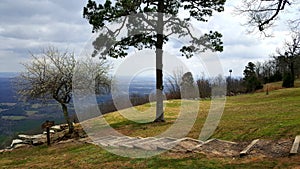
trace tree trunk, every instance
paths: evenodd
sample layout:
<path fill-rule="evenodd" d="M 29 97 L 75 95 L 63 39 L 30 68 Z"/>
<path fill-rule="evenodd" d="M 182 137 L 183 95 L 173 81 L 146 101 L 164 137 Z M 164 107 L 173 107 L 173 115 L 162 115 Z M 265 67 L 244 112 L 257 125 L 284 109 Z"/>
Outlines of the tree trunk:
<path fill-rule="evenodd" d="M 163 54 L 163 36 L 164 22 L 163 18 L 164 6 L 164 1 L 160 0 L 162 1 L 158 1 L 158 10 L 159 14 L 158 14 L 157 33 L 156 52 L 156 104 L 157 102 L 156 109 L 156 120 L 155 118 L 154 122 L 165 122 L 164 118 L 163 105 L 163 75 L 162 70 L 163 66 L 162 62 Z"/>
<path fill-rule="evenodd" d="M 290 69 L 292 78 L 291 87 L 294 87 L 295 75 L 294 65 L 294 61 L 292 60 L 290 64 Z"/>
<path fill-rule="evenodd" d="M 68 123 L 69 132 L 70 134 L 73 133 L 74 128 L 73 124 L 70 120 L 67 107 L 66 104 L 62 103 L 61 104 L 63 110 L 64 116 L 64 117 L 66 121 L 67 125 Z"/>

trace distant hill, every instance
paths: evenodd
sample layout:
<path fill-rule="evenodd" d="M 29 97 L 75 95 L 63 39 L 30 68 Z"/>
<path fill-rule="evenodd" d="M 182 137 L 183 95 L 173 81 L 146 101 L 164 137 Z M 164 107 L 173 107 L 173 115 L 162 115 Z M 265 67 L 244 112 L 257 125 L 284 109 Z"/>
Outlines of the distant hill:
<path fill-rule="evenodd" d="M 17 72 L 0 72 L 0 78 L 10 78 L 18 76 L 19 73 Z"/>
<path fill-rule="evenodd" d="M 17 102 L 16 94 L 13 88 L 13 78 L 11 77 L 0 77 L 0 103 L 6 102 L 5 103 Z"/>
<path fill-rule="evenodd" d="M 13 79 L 19 74 L 12 72 L 0 72 L 0 148 L 7 146 L 11 139 L 18 133 L 33 133 L 40 132 L 41 129 L 40 126 L 45 120 L 52 120 L 56 123 L 60 123 L 64 122 L 64 120 L 61 108 L 55 101 L 51 101 L 46 105 L 41 104 L 39 101 L 33 101 L 25 103 L 18 101 L 16 93 L 13 88 Z M 123 87 L 122 78 L 120 81 L 121 89 L 120 93 L 124 92 L 133 94 L 142 94 L 150 93 L 155 88 L 155 84 L 153 79 L 145 79 L 131 79 L 130 84 L 127 89 L 125 84 Z M 98 103 L 104 103 L 112 99 L 110 95 L 102 95 L 97 98 Z M 69 113 L 72 118 L 75 112 L 72 103 L 69 106 Z"/>

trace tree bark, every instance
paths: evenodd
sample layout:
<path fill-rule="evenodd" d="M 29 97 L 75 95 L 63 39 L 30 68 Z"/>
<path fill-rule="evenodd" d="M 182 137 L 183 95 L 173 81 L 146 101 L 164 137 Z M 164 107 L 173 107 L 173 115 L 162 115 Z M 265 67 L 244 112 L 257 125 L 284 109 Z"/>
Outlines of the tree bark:
<path fill-rule="evenodd" d="M 163 18 L 164 6 L 164 1 L 160 0 L 162 1 L 158 1 L 158 14 L 157 33 L 156 52 L 156 120 L 155 118 L 154 122 L 165 122 L 163 108 L 163 75 L 162 71 L 163 65 L 162 61 L 163 55 L 163 36 L 164 22 Z"/>
<path fill-rule="evenodd" d="M 294 64 L 294 60 L 291 60 L 290 67 L 291 74 L 292 78 L 292 82 L 291 87 L 294 87 L 295 75 Z"/>
<path fill-rule="evenodd" d="M 74 129 L 73 123 L 71 122 L 69 117 L 68 110 L 66 104 L 62 103 L 61 104 L 63 110 L 64 116 L 64 117 L 66 121 L 67 125 L 68 123 L 69 132 L 70 134 L 73 133 Z"/>

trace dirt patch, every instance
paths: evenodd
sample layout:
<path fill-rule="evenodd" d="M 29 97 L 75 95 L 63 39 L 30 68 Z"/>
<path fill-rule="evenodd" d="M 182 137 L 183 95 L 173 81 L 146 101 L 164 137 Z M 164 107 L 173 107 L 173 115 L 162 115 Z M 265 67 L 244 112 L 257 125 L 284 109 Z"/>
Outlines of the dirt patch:
<path fill-rule="evenodd" d="M 184 140 L 174 147 L 171 151 L 180 152 L 192 152 L 204 154 L 208 156 L 215 157 L 240 157 L 240 152 L 244 150 L 251 142 L 232 142 L 221 140 L 215 139 L 210 140 L 202 144 L 198 142 L 191 140 Z M 274 158 L 289 157 L 289 153 L 293 143 L 293 139 L 283 139 L 279 140 L 259 140 L 249 151 L 245 156 L 251 158 L 253 157 L 258 158 L 265 158 L 263 157 Z M 300 153 L 300 150 L 297 151 Z"/>
<path fill-rule="evenodd" d="M 293 143 L 293 140 L 289 140 L 285 139 L 286 140 L 281 139 L 283 140 L 275 140 L 277 141 L 269 140 L 259 140 L 253 147 L 250 151 L 248 155 L 249 156 L 262 156 L 275 158 L 282 157 L 288 157 Z"/>
<path fill-rule="evenodd" d="M 238 157 L 240 152 L 244 149 L 244 147 L 248 145 L 249 144 L 245 142 L 239 143 L 231 142 L 215 139 L 213 140 L 208 142 L 200 146 L 194 150 L 194 151 L 209 155 L 209 156 L 226 157 Z"/>
<path fill-rule="evenodd" d="M 196 140 L 192 139 L 187 139 L 180 141 L 177 145 L 172 148 L 171 150 L 177 152 L 188 152 L 193 150 L 191 149 L 193 149 L 200 144 L 200 142 Z"/>

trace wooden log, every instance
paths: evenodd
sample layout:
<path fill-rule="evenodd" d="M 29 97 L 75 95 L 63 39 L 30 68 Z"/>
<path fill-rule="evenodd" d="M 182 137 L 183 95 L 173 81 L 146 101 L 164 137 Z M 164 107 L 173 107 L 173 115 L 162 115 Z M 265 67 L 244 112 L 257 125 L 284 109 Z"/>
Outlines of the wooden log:
<path fill-rule="evenodd" d="M 294 155 L 297 154 L 299 147 L 300 139 L 300 135 L 298 135 L 297 137 L 296 135 L 294 142 L 290 151 L 290 155 Z"/>
<path fill-rule="evenodd" d="M 259 140 L 260 139 L 256 139 L 252 141 L 244 150 L 240 152 L 240 157 L 242 157 L 248 154 L 250 150 Z"/>

